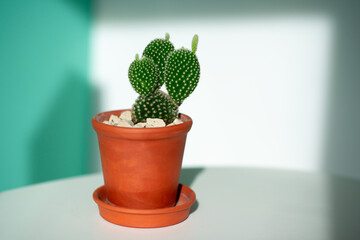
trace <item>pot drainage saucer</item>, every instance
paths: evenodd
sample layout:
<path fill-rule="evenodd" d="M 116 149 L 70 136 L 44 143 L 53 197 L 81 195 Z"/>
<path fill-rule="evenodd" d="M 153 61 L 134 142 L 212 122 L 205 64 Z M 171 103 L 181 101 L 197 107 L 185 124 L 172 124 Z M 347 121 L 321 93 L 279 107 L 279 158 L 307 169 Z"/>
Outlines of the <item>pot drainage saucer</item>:
<path fill-rule="evenodd" d="M 180 192 L 178 201 L 174 207 L 151 209 L 134 209 L 119 207 L 108 202 L 107 200 L 105 187 L 102 186 L 95 190 L 93 194 L 93 198 L 99 208 L 100 215 L 106 220 L 115 224 L 124 226 L 142 228 L 150 228 L 170 226 L 184 221 L 189 215 L 191 206 L 195 202 L 196 196 L 192 189 L 184 185 L 180 185 Z"/>

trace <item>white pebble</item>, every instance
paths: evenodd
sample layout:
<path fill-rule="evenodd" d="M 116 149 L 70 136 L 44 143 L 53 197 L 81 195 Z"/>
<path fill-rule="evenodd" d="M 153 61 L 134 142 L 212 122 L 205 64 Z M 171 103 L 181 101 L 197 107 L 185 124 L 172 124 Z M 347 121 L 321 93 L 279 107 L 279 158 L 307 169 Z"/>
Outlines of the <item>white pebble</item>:
<path fill-rule="evenodd" d="M 119 117 L 116 116 L 112 114 L 110 117 L 109 121 L 111 125 L 113 125 L 120 122 L 120 121 Z"/>
<path fill-rule="evenodd" d="M 138 123 L 132 127 L 136 128 L 144 128 L 146 125 L 146 123 Z"/>
<path fill-rule="evenodd" d="M 131 112 L 132 111 L 125 111 L 121 113 L 120 118 L 121 119 L 129 121 L 132 121 Z"/>
<path fill-rule="evenodd" d="M 133 123 L 131 121 L 127 121 L 122 119 L 121 118 L 119 122 L 114 124 L 114 126 L 125 127 L 133 127 Z"/>
<path fill-rule="evenodd" d="M 172 122 L 176 125 L 184 123 L 183 122 L 183 121 L 179 119 L 176 119 Z"/>
<path fill-rule="evenodd" d="M 146 126 L 147 128 L 158 127 L 164 127 L 166 126 L 165 122 L 161 119 L 153 118 L 147 118 L 146 121 Z"/>

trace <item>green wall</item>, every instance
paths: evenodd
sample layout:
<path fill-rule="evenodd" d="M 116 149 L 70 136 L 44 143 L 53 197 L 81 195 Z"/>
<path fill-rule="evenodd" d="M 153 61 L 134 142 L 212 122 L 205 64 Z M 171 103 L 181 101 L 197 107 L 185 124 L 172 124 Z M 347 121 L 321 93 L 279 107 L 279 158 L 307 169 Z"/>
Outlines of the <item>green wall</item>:
<path fill-rule="evenodd" d="M 40 1 L 10 1 L 0 0 L 0 104 L 1 108 L 0 141 L 0 191 L 6 190 L 34 183 L 86 173 L 90 171 L 89 152 L 91 133 L 90 119 L 93 112 L 91 101 L 93 93 L 88 80 L 89 64 L 89 46 L 91 15 L 91 1 L 56 0 Z"/>

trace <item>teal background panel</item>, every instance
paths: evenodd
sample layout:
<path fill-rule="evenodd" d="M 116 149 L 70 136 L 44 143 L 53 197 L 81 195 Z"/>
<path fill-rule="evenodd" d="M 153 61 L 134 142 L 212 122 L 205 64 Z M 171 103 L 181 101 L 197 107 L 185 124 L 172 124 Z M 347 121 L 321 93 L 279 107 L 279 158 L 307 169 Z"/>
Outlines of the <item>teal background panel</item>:
<path fill-rule="evenodd" d="M 89 79 L 89 45 L 91 22 L 91 1 L 70 1 L 50 0 L 46 1 L 0 1 L 0 104 L 1 108 L 0 161 L 0 191 L 35 183 L 92 172 L 89 154 L 92 136 L 90 121 L 91 117 L 94 113 L 93 101 L 94 97 L 94 91 L 91 87 Z"/>

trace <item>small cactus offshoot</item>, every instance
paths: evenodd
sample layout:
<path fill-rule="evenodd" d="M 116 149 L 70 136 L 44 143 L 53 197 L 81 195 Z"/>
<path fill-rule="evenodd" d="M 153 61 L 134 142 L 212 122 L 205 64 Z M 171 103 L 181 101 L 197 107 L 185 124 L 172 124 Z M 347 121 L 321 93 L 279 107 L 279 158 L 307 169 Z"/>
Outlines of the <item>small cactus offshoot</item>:
<path fill-rule="evenodd" d="M 128 72 L 128 76 L 131 84 L 136 92 L 143 96 L 145 96 L 152 92 L 157 81 L 157 74 L 156 68 L 153 61 L 147 57 L 143 57 L 143 58 L 139 60 L 139 56 L 137 55 L 136 54 L 136 58 L 131 64 Z"/>
<path fill-rule="evenodd" d="M 158 70 L 158 82 L 156 83 L 155 90 L 160 89 L 162 85 L 163 85 L 165 80 L 164 76 L 165 68 L 166 61 L 169 54 L 174 51 L 174 47 L 170 41 L 169 40 L 170 36 L 167 32 L 165 39 L 156 39 L 150 42 L 146 47 L 143 53 L 143 56 L 145 56 L 153 60 Z"/>
<path fill-rule="evenodd" d="M 132 108 L 132 120 L 135 124 L 140 122 L 144 122 L 148 118 L 158 118 L 163 119 L 165 123 L 169 124 L 177 118 L 179 110 L 178 109 L 182 103 L 194 90 L 199 82 L 200 74 L 200 69 L 199 62 L 195 54 L 198 43 L 198 36 L 196 35 L 193 37 L 191 50 L 183 48 L 174 51 L 174 47 L 169 40 L 169 34 L 166 34 L 165 39 L 156 39 L 149 43 L 143 52 L 143 56 L 140 60 L 137 54 L 135 61 L 130 65 L 129 72 L 129 79 L 136 92 L 140 94 Z M 158 89 L 165 83 L 169 95 Z"/>

